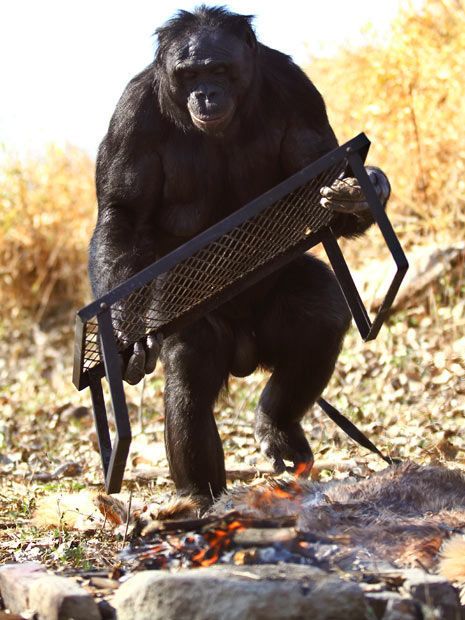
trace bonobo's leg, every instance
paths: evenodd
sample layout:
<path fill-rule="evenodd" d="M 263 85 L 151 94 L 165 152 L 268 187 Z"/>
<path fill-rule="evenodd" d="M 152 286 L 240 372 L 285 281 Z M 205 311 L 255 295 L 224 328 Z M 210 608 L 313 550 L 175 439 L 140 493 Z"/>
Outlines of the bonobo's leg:
<path fill-rule="evenodd" d="M 213 414 L 213 407 L 220 390 L 227 380 L 232 353 L 232 334 L 226 323 L 210 315 L 181 332 L 165 339 L 162 348 L 162 359 L 166 376 L 165 389 L 165 441 L 170 471 L 177 490 L 181 494 L 191 494 L 197 497 L 203 505 L 209 504 L 226 488 L 226 483 L 223 451 Z"/>
<path fill-rule="evenodd" d="M 304 256 L 294 262 L 284 271 L 258 314 L 256 329 L 260 361 L 272 370 L 272 374 L 260 398 L 256 416 L 255 433 L 264 454 L 272 460 L 276 471 L 281 472 L 285 468 L 283 459 L 298 464 L 307 464 L 302 473 L 308 473 L 313 459 L 311 450 L 300 424 L 302 417 L 323 391 L 331 377 L 344 335 L 350 323 L 350 314 L 334 275 L 322 262 L 311 256 Z"/>

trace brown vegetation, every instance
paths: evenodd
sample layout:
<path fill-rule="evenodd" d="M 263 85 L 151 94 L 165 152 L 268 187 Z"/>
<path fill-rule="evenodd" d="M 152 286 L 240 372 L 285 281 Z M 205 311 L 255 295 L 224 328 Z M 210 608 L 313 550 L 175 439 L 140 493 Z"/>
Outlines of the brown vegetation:
<path fill-rule="evenodd" d="M 354 49 L 344 49 L 334 58 L 314 61 L 307 70 L 327 101 L 330 119 L 340 140 L 345 141 L 362 129 L 373 142 L 371 161 L 385 170 L 393 183 L 393 205 L 397 230 L 400 224 L 413 243 L 418 243 L 420 235 L 433 235 L 437 240 L 463 237 L 465 222 L 465 109 L 463 94 L 463 77 L 465 73 L 465 6 L 462 0 L 425 0 L 423 7 L 418 13 L 406 7 L 399 14 L 386 41 L 376 41 Z"/>
<path fill-rule="evenodd" d="M 51 145 L 41 157 L 32 158 L 25 161 L 7 161 L 0 171 L 0 316 L 13 318 L 25 312 L 37 320 L 41 318 L 45 310 L 50 311 L 67 303 L 78 304 L 82 302 L 87 289 L 86 252 L 95 206 L 93 175 L 93 163 L 87 155 L 75 148 L 62 149 Z"/>

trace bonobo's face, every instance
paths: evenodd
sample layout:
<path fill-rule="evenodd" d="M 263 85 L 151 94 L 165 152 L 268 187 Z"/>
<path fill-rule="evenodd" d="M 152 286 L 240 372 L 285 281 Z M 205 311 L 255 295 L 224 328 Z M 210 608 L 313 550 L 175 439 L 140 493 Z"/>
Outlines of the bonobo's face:
<path fill-rule="evenodd" d="M 167 60 L 167 66 L 171 95 L 178 105 L 187 111 L 193 124 L 205 134 L 220 135 L 231 125 L 238 108 L 252 81 L 254 65 L 254 52 L 250 46 L 236 37 L 224 32 L 203 31 L 190 36 L 170 50 Z"/>

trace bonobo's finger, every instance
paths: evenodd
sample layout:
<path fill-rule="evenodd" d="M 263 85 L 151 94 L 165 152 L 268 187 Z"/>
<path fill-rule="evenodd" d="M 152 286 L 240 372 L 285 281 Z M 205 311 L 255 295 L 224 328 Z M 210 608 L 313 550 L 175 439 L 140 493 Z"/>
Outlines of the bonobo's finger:
<path fill-rule="evenodd" d="M 364 211 L 368 209 L 368 203 L 365 201 L 353 202 L 355 201 L 345 201 L 337 200 L 339 201 L 331 200 L 323 197 L 320 201 L 320 205 L 325 208 L 329 210 L 344 213 L 356 213 Z"/>
<path fill-rule="evenodd" d="M 376 167 L 368 166 L 366 169 L 369 177 L 382 204 L 385 205 L 390 196 L 391 192 L 391 186 L 389 181 L 387 177 L 381 169 Z"/>
<path fill-rule="evenodd" d="M 126 368 L 124 375 L 124 380 L 131 385 L 137 384 L 143 377 L 145 373 L 144 371 L 146 354 L 142 342 L 136 342 L 134 346 L 133 351 Z"/>
<path fill-rule="evenodd" d="M 354 213 L 364 211 L 370 207 L 365 198 L 357 179 L 352 177 L 348 177 L 341 179 L 337 179 L 330 187 L 326 186 L 320 189 L 321 196 L 320 205 L 327 209 L 339 212 Z M 391 187 L 388 178 L 380 168 L 367 166 L 366 171 L 383 206 L 386 204 L 391 192 Z"/>
<path fill-rule="evenodd" d="M 354 213 L 366 210 L 368 206 L 360 186 L 357 179 L 352 177 L 348 177 L 343 179 L 336 179 L 330 187 L 326 186 L 320 189 L 320 193 L 323 197 L 320 201 L 321 206 L 330 210 L 348 213 Z"/>
<path fill-rule="evenodd" d="M 145 352 L 145 374 L 151 374 L 155 369 L 156 365 L 161 349 L 161 345 L 159 339 L 154 335 L 150 335 L 146 337 Z"/>
<path fill-rule="evenodd" d="M 320 189 L 321 195 L 328 198 L 336 198 L 349 201 L 350 200 L 359 201 L 363 196 L 358 180 L 353 177 L 347 177 L 343 179 L 336 179 L 331 186 L 326 186 Z"/>

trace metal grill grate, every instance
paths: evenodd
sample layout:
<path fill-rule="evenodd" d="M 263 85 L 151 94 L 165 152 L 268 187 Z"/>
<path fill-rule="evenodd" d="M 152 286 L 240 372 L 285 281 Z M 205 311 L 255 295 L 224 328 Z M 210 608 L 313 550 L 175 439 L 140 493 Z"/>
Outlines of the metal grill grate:
<path fill-rule="evenodd" d="M 324 156 L 133 276 L 83 308 L 77 313 L 73 381 L 78 389 L 90 388 L 100 451 L 105 477 L 105 487 L 108 493 L 120 492 L 131 441 L 131 431 L 118 352 L 150 332 L 160 332 L 166 336 L 184 328 L 315 245 L 322 242 L 363 340 L 374 339 L 389 312 L 408 267 L 406 257 L 366 172 L 364 163 L 370 144 L 365 134 L 360 134 L 350 141 Z M 333 182 L 342 172 L 355 176 L 359 181 L 374 219 L 377 223 L 397 267 L 379 311 L 372 321 L 354 283 L 332 228 L 333 214 L 320 206 L 320 188 Z M 115 425 L 114 438 L 110 436 L 107 405 L 102 387 L 104 375 L 108 382 Z M 329 404 L 320 399 L 320 404 L 332 419 L 338 420 Z"/>
<path fill-rule="evenodd" d="M 184 260 L 111 307 L 112 319 L 120 350 L 151 332 L 163 330 L 163 326 L 180 317 L 205 300 L 218 295 L 229 286 L 264 265 L 273 258 L 297 244 L 312 233 L 329 224 L 333 216 L 331 212 L 320 206 L 320 188 L 333 182 L 346 167 L 343 160 L 276 202 L 272 206 L 228 232 L 190 257 Z M 93 320 L 86 323 L 82 370 L 86 372 L 100 363 L 97 323 Z"/>

